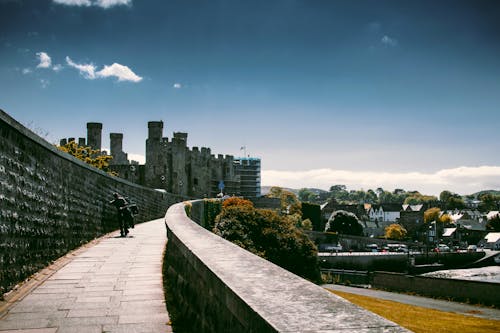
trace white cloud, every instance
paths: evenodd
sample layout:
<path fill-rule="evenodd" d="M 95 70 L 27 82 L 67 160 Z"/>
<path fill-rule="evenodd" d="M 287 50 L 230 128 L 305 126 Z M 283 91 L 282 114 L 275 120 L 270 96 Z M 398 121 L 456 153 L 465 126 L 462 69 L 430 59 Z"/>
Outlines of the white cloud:
<path fill-rule="evenodd" d="M 53 66 L 52 69 L 56 72 L 58 72 L 62 70 L 63 68 L 64 67 L 60 64 L 57 64 Z"/>
<path fill-rule="evenodd" d="M 23 70 L 22 68 L 22 73 L 26 75 L 27 74 L 28 74 L 32 73 L 32 69 L 30 68 L 24 68 Z"/>
<path fill-rule="evenodd" d="M 384 45 L 391 46 L 397 46 L 398 44 L 398 43 L 397 39 L 389 37 L 390 36 L 384 35 L 381 40 L 381 41 Z"/>
<path fill-rule="evenodd" d="M 96 73 L 98 77 L 102 77 L 104 78 L 113 76 L 118 78 L 118 81 L 122 81 L 141 82 L 142 78 L 134 73 L 129 67 L 116 63 L 114 63 L 110 66 L 105 65 L 103 69 Z"/>
<path fill-rule="evenodd" d="M 303 171 L 288 171 L 262 170 L 263 185 L 274 185 L 294 188 L 311 187 L 326 189 L 335 184 L 344 184 L 350 189 L 365 189 L 381 187 L 388 189 L 403 188 L 407 190 L 417 190 L 423 193 L 437 195 L 443 190 L 448 190 L 462 194 L 468 194 L 487 189 L 500 189 L 500 166 L 482 166 L 478 167 L 461 167 L 440 170 L 433 173 L 411 172 L 401 172 L 397 173 L 391 172 L 353 171 L 344 170 L 322 169 Z"/>
<path fill-rule="evenodd" d="M 98 0 L 95 2 L 95 6 L 96 5 L 103 8 L 107 8 L 119 5 L 130 5 L 132 4 L 132 0 Z"/>
<path fill-rule="evenodd" d="M 40 81 L 42 88 L 46 88 L 50 83 L 50 81 L 46 79 L 41 79 L 38 81 Z"/>
<path fill-rule="evenodd" d="M 109 66 L 105 65 L 104 68 L 96 72 L 97 67 L 91 63 L 89 64 L 80 64 L 73 62 L 67 55 L 66 60 L 67 64 L 71 67 L 78 69 L 80 73 L 84 78 L 92 80 L 98 78 L 116 77 L 119 81 L 123 81 L 140 82 L 142 78 L 134 73 L 129 67 L 116 63 Z"/>
<path fill-rule="evenodd" d="M 59 4 L 70 6 L 83 6 L 87 7 L 92 6 L 97 6 L 106 9 L 114 6 L 123 5 L 130 5 L 132 4 L 132 0 L 53 0 L 54 3 Z"/>
<path fill-rule="evenodd" d="M 96 67 L 92 64 L 78 64 L 74 62 L 67 56 L 66 59 L 67 64 L 71 67 L 78 69 L 80 73 L 84 78 L 89 79 L 94 79 L 96 78 L 95 71 Z"/>
<path fill-rule="evenodd" d="M 173 86 L 173 88 L 177 89 L 181 89 L 182 88 L 182 84 L 180 83 L 174 83 Z"/>
<path fill-rule="evenodd" d="M 53 0 L 54 3 L 59 4 L 71 6 L 91 6 L 92 4 L 90 0 Z"/>
<path fill-rule="evenodd" d="M 140 154 L 138 154 L 128 153 L 128 158 L 129 160 L 133 160 L 139 162 L 139 164 L 145 164 L 145 156 Z"/>
<path fill-rule="evenodd" d="M 40 62 L 39 63 L 37 66 L 37 68 L 50 68 L 51 66 L 51 59 L 49 55 L 47 53 L 43 52 L 38 52 L 36 54 Z"/>

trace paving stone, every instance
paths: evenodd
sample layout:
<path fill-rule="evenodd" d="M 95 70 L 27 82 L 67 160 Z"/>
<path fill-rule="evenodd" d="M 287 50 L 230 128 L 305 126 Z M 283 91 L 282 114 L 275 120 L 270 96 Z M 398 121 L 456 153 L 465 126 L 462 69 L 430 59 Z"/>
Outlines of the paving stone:
<path fill-rule="evenodd" d="M 78 326 L 60 326 L 58 330 L 57 329 L 57 333 L 102 333 L 102 325 L 88 325 L 84 326 L 80 325 Z"/>
<path fill-rule="evenodd" d="M 49 319 L 44 318 L 40 318 L 32 319 L 28 316 L 29 317 L 22 320 L 17 319 L 13 320 L 2 319 L 0 322 L 0 330 L 13 330 L 18 329 L 39 328 L 43 328 L 54 327 L 53 325 L 49 325 Z"/>
<path fill-rule="evenodd" d="M 109 325 L 104 325 L 103 332 L 108 333 L 162 333 L 173 332 L 171 326 L 164 324 L 153 324 L 141 323 L 139 324 L 131 324 Z"/>
<path fill-rule="evenodd" d="M 1 333 L 56 333 L 58 329 L 59 328 L 36 328 L 38 329 L 33 329 L 7 330 L 2 330 Z"/>

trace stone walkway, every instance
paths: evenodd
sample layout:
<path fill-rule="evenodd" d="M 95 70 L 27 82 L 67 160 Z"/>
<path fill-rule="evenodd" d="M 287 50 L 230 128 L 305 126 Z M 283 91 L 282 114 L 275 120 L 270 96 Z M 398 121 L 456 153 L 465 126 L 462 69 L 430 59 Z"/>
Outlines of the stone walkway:
<path fill-rule="evenodd" d="M 92 333 L 115 332 L 172 332 L 165 304 L 162 282 L 162 256 L 166 241 L 164 219 L 158 219 L 153 221 L 137 225 L 126 238 L 120 238 L 118 231 L 104 238 L 96 245 L 80 252 L 65 265 L 41 284 L 12 305 L 0 320 L 0 333 Z"/>

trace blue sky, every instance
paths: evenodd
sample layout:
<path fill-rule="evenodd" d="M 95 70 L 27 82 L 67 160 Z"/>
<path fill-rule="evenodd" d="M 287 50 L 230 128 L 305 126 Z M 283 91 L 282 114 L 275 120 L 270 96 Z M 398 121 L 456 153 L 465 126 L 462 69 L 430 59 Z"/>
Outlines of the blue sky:
<path fill-rule="evenodd" d="M 62 137 L 85 137 L 87 121 L 103 122 L 103 146 L 109 146 L 109 132 L 124 132 L 124 150 L 130 154 L 143 155 L 148 121 L 164 120 L 164 136 L 171 137 L 173 131 L 187 131 L 189 146 L 209 146 L 214 153 L 240 155 L 240 146 L 247 145 L 247 153 L 262 158 L 264 185 L 329 187 L 334 184 L 346 184 L 350 189 L 383 187 L 389 189 L 400 187 L 437 195 L 443 188 L 465 194 L 484 189 L 500 189 L 500 4 L 494 1 L 402 1 L 266 0 L 149 0 L 0 0 L 0 108 L 55 143 Z"/>

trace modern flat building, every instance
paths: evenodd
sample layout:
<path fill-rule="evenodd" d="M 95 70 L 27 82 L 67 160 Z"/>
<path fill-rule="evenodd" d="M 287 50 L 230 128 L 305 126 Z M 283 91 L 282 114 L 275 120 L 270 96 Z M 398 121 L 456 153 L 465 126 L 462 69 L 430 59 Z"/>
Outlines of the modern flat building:
<path fill-rule="evenodd" d="M 260 158 L 246 157 L 239 157 L 234 159 L 234 164 L 235 174 L 239 179 L 239 195 L 248 198 L 256 198 L 261 196 L 261 162 Z"/>

